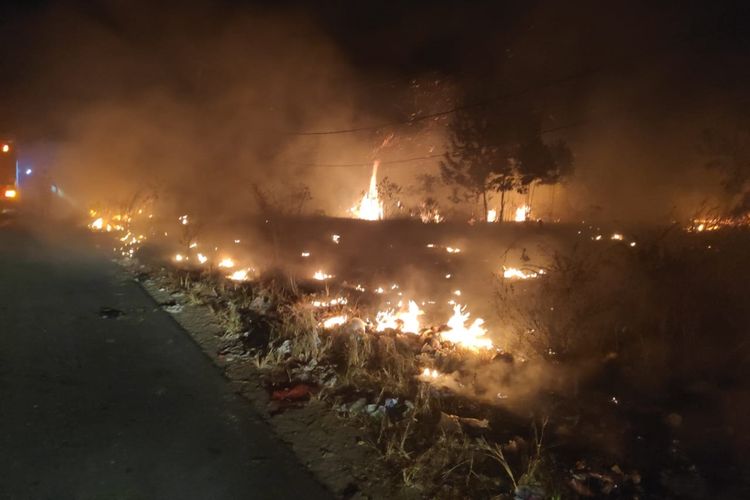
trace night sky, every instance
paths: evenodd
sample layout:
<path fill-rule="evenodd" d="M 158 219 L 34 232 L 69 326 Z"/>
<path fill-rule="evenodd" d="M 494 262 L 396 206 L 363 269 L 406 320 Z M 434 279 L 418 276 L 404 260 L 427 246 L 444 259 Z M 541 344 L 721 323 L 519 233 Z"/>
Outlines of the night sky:
<path fill-rule="evenodd" d="M 449 1 L 409 2 L 239 2 L 139 2 L 117 0 L 94 2 L 6 2 L 0 17 L 1 130 L 28 144 L 65 141 L 88 145 L 94 140 L 82 131 L 93 116 L 143 110 L 143 116 L 113 130 L 114 135 L 148 127 L 180 129 L 159 142 L 173 146 L 200 139 L 217 146 L 200 158 L 203 163 L 271 164 L 282 160 L 288 164 L 366 163 L 387 134 L 396 134 L 396 146 L 383 153 L 388 160 L 428 155 L 442 147 L 433 125 L 421 117 L 453 108 L 464 90 L 480 83 L 511 99 L 522 99 L 542 116 L 544 129 L 572 144 L 585 193 L 606 190 L 609 182 L 628 191 L 622 202 L 641 191 L 642 182 L 692 191 L 706 181 L 682 175 L 689 170 L 699 172 L 705 162 L 698 153 L 698 136 L 707 128 L 733 126 L 747 117 L 750 43 L 749 8 L 745 2 L 471 2 Z M 301 143 L 296 133 L 367 129 L 325 141 Z M 159 157 L 166 163 L 186 163 L 155 146 L 140 144 L 132 158 Z M 660 189 L 638 195 L 655 200 L 667 196 Z M 252 137 L 252 151 L 238 151 Z"/>
<path fill-rule="evenodd" d="M 750 69 L 745 62 L 750 50 L 750 30 L 746 29 L 750 9 L 745 2 L 551 2 L 471 2 L 449 1 L 401 2 L 239 2 L 140 2 L 136 1 L 58 2 L 40 0 L 4 3 L 1 20 L 3 117 L 2 129 L 36 136 L 47 132 L 38 119 L 38 114 L 65 110 L 122 91 L 121 87 L 167 82 L 177 90 L 200 92 L 174 74 L 170 74 L 169 54 L 181 43 L 187 52 L 203 38 L 230 28 L 235 17 L 271 14 L 322 32 L 355 71 L 373 83 L 371 99 L 376 99 L 418 77 L 450 78 L 460 84 L 486 78 L 502 88 L 517 89 L 581 73 L 582 78 L 559 89 L 560 102 L 585 102 L 591 93 L 649 80 L 648 92 L 628 96 L 647 113 L 674 111 L 692 101 L 737 94 L 747 85 Z M 128 50 L 98 51 L 97 43 L 106 44 L 115 40 Z"/>

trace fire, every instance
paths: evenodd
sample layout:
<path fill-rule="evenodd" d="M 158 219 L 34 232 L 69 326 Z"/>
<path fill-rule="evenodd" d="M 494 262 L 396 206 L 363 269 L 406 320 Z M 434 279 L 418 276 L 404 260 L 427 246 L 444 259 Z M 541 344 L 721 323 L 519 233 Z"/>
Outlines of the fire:
<path fill-rule="evenodd" d="M 487 217 L 486 215 L 487 222 L 491 223 L 499 221 L 498 220 L 498 214 L 496 209 L 489 209 L 487 212 Z"/>
<path fill-rule="evenodd" d="M 89 225 L 90 228 L 96 230 L 102 230 L 104 226 L 104 223 L 103 218 L 100 217 L 95 220 Z"/>
<path fill-rule="evenodd" d="M 351 209 L 356 218 L 364 220 L 382 220 L 384 217 L 384 210 L 383 205 L 378 196 L 377 181 L 377 170 L 380 162 L 377 159 L 374 163 L 368 191 L 364 195 L 359 205 Z"/>
<path fill-rule="evenodd" d="M 453 316 L 448 320 L 447 325 L 450 329 L 441 333 L 441 338 L 446 341 L 474 350 L 483 349 L 489 349 L 493 347 L 493 343 L 490 339 L 485 337 L 487 331 L 484 327 L 484 320 L 480 318 L 476 318 L 467 328 L 466 323 L 471 313 L 464 312 L 464 308 L 459 304 L 455 304 L 453 308 Z"/>
<path fill-rule="evenodd" d="M 313 278 L 314 279 L 320 281 L 324 281 L 334 277 L 331 275 L 327 274 L 321 270 L 319 270 L 314 273 Z"/>
<path fill-rule="evenodd" d="M 527 220 L 530 213 L 530 207 L 524 204 L 515 210 L 514 219 L 515 222 L 524 222 Z"/>
<path fill-rule="evenodd" d="M 230 269 L 234 267 L 235 263 L 232 259 L 227 257 L 228 258 L 224 258 L 218 263 L 218 267 L 220 267 Z"/>
<path fill-rule="evenodd" d="M 420 207 L 419 216 L 421 222 L 426 224 L 431 223 L 442 223 L 445 219 L 439 211 L 437 207 L 423 205 Z"/>
<path fill-rule="evenodd" d="M 178 253 L 178 254 L 175 255 L 174 260 L 177 262 L 182 262 L 187 259 L 183 255 Z"/>
<path fill-rule="evenodd" d="M 524 280 L 537 278 L 540 275 L 545 274 L 544 270 L 540 269 L 538 272 L 532 271 L 527 271 L 517 268 L 507 268 L 503 265 L 503 278 L 508 279 L 519 279 Z"/>
<path fill-rule="evenodd" d="M 208 257 L 207 257 L 201 253 L 198 253 L 197 256 L 198 259 L 201 264 L 203 264 L 207 262 L 208 261 Z"/>
<path fill-rule="evenodd" d="M 620 233 L 613 233 L 610 239 L 613 240 L 622 241 L 624 238 L 624 236 Z"/>
<path fill-rule="evenodd" d="M 339 326 L 343 325 L 348 319 L 346 315 L 339 315 L 331 317 L 325 319 L 322 323 L 323 329 L 330 329 Z"/>
<path fill-rule="evenodd" d="M 311 302 L 312 307 L 321 308 L 331 307 L 339 305 L 345 305 L 348 303 L 348 299 L 345 297 L 338 297 L 332 299 L 328 301 L 315 300 Z"/>
<path fill-rule="evenodd" d="M 250 279 L 249 276 L 251 269 L 241 269 L 236 271 L 235 271 L 227 276 L 227 278 L 233 281 L 246 281 Z"/>
<path fill-rule="evenodd" d="M 707 231 L 715 231 L 719 229 L 724 225 L 731 225 L 730 221 L 723 221 L 717 217 L 712 219 L 696 219 L 692 221 L 692 225 L 688 227 L 688 231 L 702 232 Z"/>
<path fill-rule="evenodd" d="M 402 309 L 397 312 L 390 310 L 378 312 L 376 316 L 376 331 L 381 332 L 390 329 L 399 330 L 406 333 L 419 333 L 420 329 L 420 325 L 419 316 L 424 314 L 415 301 L 409 300 L 407 310 Z"/>
<path fill-rule="evenodd" d="M 460 253 L 461 251 L 461 249 L 460 248 L 447 246 L 446 249 L 447 253 L 453 254 L 456 253 Z"/>
<path fill-rule="evenodd" d="M 437 370 L 428 368 L 424 368 L 421 374 L 423 378 L 431 379 L 435 379 L 439 377 L 441 375 L 440 374 Z"/>

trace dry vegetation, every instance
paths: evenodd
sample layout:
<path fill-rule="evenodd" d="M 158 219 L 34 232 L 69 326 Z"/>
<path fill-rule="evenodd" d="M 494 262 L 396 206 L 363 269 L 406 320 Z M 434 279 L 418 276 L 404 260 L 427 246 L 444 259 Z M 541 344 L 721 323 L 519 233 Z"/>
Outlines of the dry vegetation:
<path fill-rule="evenodd" d="M 232 284 L 215 271 L 163 269 L 174 290 L 182 290 L 190 302 L 208 305 L 224 325 L 223 352 L 254 360 L 270 393 L 307 387 L 301 398 L 315 397 L 328 403 L 332 411 L 369 429 L 369 442 L 404 483 L 427 497 L 569 498 L 593 496 L 616 498 L 659 498 L 672 496 L 687 484 L 697 497 L 722 473 L 696 464 L 702 443 L 685 437 L 689 425 L 701 425 L 700 414 L 691 415 L 692 395 L 726 411 L 727 386 L 741 385 L 741 367 L 748 359 L 742 326 L 749 320 L 740 284 L 750 277 L 743 251 L 750 247 L 747 234 L 738 230 L 699 238 L 674 230 L 644 236 L 635 251 L 622 245 L 598 246 L 577 244 L 553 254 L 543 279 L 524 282 L 498 281 L 496 296 L 499 318 L 516 333 L 511 352 L 469 352 L 439 340 L 438 328 L 429 328 L 416 335 L 392 331 L 374 333 L 362 322 L 352 322 L 330 329 L 321 328 L 321 318 L 345 311 L 357 318 L 357 306 L 310 307 L 309 295 L 313 290 L 277 272 L 250 283 Z M 735 433 L 736 443 L 719 443 L 735 454 L 746 434 Z M 437 370 L 439 377 L 424 377 L 424 368 Z M 730 499 L 736 487 L 727 485 Z M 637 448 L 646 436 L 647 445 Z"/>

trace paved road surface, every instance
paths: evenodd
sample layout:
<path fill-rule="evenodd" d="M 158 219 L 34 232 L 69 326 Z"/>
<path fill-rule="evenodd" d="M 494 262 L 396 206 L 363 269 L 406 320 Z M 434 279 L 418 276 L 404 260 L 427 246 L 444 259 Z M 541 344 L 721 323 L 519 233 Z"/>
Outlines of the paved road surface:
<path fill-rule="evenodd" d="M 224 378 L 191 340 L 134 282 L 123 280 L 117 267 L 91 249 L 85 238 L 57 226 L 54 237 L 27 230 L 31 222 L 20 219 L 13 222 L 0 221 L 0 499 L 111 500 L 326 498 L 330 495 L 306 471 L 254 413 L 249 404 L 228 391 Z M 112 307 L 128 312 L 119 319 L 101 319 L 100 307 Z"/>

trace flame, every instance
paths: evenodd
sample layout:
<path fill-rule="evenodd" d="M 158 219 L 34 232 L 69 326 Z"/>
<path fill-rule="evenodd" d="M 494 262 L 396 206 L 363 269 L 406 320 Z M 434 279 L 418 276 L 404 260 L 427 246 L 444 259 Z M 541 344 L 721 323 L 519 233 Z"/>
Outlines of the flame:
<path fill-rule="evenodd" d="M 442 223 L 445 219 L 440 213 L 436 207 L 428 207 L 423 205 L 420 209 L 419 216 L 422 223 Z"/>
<path fill-rule="evenodd" d="M 348 299 L 345 297 L 338 297 L 332 299 L 328 301 L 315 300 L 311 302 L 311 306 L 318 308 L 323 308 L 330 307 L 338 305 L 345 305 L 348 303 Z"/>
<path fill-rule="evenodd" d="M 458 253 L 462 252 L 461 251 L 461 249 L 456 247 L 452 247 L 448 246 L 447 248 L 446 246 L 446 251 L 451 254 Z"/>
<path fill-rule="evenodd" d="M 515 222 L 525 222 L 530 214 L 530 207 L 524 204 L 515 210 L 514 219 Z"/>
<path fill-rule="evenodd" d="M 351 209 L 356 218 L 364 220 L 382 220 L 384 217 L 384 210 L 382 202 L 379 200 L 377 186 L 377 171 L 379 164 L 379 159 L 374 162 L 368 191 L 364 195 L 359 205 Z"/>
<path fill-rule="evenodd" d="M 226 257 L 228 258 L 224 258 L 218 263 L 218 267 L 220 267 L 230 269 L 234 267 L 235 265 L 234 261 L 230 258 Z"/>
<path fill-rule="evenodd" d="M 620 233 L 613 233 L 610 239 L 613 240 L 622 241 L 624 238 L 624 236 Z"/>
<path fill-rule="evenodd" d="M 197 256 L 198 259 L 201 264 L 203 264 L 207 262 L 208 261 L 208 257 L 207 257 L 201 253 L 198 253 Z"/>
<path fill-rule="evenodd" d="M 491 223 L 499 221 L 498 220 L 498 214 L 496 209 L 489 209 L 487 212 L 487 217 L 486 215 L 487 222 Z"/>
<path fill-rule="evenodd" d="M 241 269 L 234 272 L 227 276 L 227 278 L 233 281 L 245 281 L 249 280 L 249 274 L 252 269 Z"/>
<path fill-rule="evenodd" d="M 89 225 L 90 228 L 96 230 L 102 230 L 104 226 L 104 222 L 102 217 L 100 217 L 95 220 Z"/>
<path fill-rule="evenodd" d="M 447 325 L 450 329 L 441 333 L 441 338 L 446 341 L 474 350 L 483 349 L 489 349 L 493 347 L 493 343 L 490 339 L 485 337 L 487 331 L 483 326 L 484 320 L 480 318 L 474 319 L 470 326 L 466 327 L 466 323 L 471 313 L 464 312 L 464 308 L 456 303 L 453 308 L 453 316 L 448 320 Z"/>
<path fill-rule="evenodd" d="M 314 273 L 313 278 L 314 279 L 320 281 L 328 280 L 334 276 L 327 274 L 321 270 L 319 270 Z"/>
<path fill-rule="evenodd" d="M 348 319 L 346 315 L 338 315 L 336 316 L 330 317 L 324 320 L 322 323 L 323 328 L 328 329 L 334 328 L 334 327 L 343 325 Z"/>
<path fill-rule="evenodd" d="M 507 268 L 503 265 L 503 278 L 508 279 L 519 279 L 524 280 L 536 278 L 540 275 L 545 274 L 544 270 L 540 269 L 538 272 L 530 271 L 526 271 L 521 269 L 510 267 L 512 268 Z"/>
<path fill-rule="evenodd" d="M 390 310 L 378 312 L 376 316 L 376 331 L 381 332 L 390 329 L 399 330 L 406 333 L 419 333 L 420 329 L 420 325 L 419 316 L 424 314 L 415 301 L 409 300 L 407 310 L 402 309 L 397 312 Z"/>
<path fill-rule="evenodd" d="M 431 379 L 435 379 L 439 377 L 441 375 L 437 370 L 428 368 L 424 368 L 421 374 L 423 378 Z"/>

